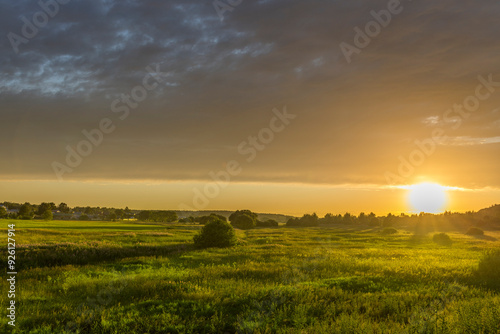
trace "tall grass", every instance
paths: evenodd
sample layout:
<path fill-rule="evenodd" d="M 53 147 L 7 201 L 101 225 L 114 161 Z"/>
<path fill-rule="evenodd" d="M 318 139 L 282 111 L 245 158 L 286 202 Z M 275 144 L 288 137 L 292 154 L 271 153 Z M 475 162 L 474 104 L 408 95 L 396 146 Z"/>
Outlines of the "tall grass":
<path fill-rule="evenodd" d="M 347 230 L 331 228 L 282 228 L 237 231 L 238 245 L 227 249 L 195 249 L 191 240 L 201 227 L 181 224 L 143 225 L 130 223 L 92 222 L 91 226 L 83 222 L 16 222 L 19 272 L 18 317 L 16 327 L 11 329 L 4 321 L 0 326 L 0 332 L 25 333 L 382 333 L 499 333 L 500 299 L 497 291 L 479 278 L 495 277 L 496 273 L 485 269 L 494 267 L 498 258 L 484 258 L 489 250 L 499 246 L 499 242 L 473 238 L 460 234 L 449 234 L 455 242 L 446 248 L 421 235 L 416 243 L 411 233 L 400 230 L 395 234 L 384 235 L 376 230 Z M 7 305 L 6 287 L 2 284 L 1 305 Z"/>

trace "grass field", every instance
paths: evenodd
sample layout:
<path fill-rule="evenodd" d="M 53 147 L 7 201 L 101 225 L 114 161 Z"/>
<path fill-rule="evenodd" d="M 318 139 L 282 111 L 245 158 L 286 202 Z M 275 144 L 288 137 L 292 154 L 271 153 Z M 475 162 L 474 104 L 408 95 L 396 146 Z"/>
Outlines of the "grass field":
<path fill-rule="evenodd" d="M 486 251 L 500 247 L 500 233 L 487 232 L 488 238 L 479 239 L 456 233 L 449 233 L 454 243 L 450 246 L 442 246 L 432 242 L 432 234 L 416 238 L 406 230 L 387 236 L 374 229 L 318 228 L 289 228 L 238 230 L 238 245 L 232 248 L 198 250 L 193 247 L 192 239 L 201 226 L 181 224 L 146 224 L 130 222 L 22 221 L 0 220 L 2 233 L 2 248 L 7 250 L 7 225 L 15 222 L 17 284 L 16 303 L 16 327 L 10 327 L 4 314 L 0 329 L 3 333 L 500 333 L 500 291 L 485 286 L 482 277 L 477 274 L 478 265 Z M 1 303 L 4 313 L 9 301 L 7 297 L 7 284 L 2 284 Z M 2 262 L 7 269 L 7 253 L 2 251 Z"/>

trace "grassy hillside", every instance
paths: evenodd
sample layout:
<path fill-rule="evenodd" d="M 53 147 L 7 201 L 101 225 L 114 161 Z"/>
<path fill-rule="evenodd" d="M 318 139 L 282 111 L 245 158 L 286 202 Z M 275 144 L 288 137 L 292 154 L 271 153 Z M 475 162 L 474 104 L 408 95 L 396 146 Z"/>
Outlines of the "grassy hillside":
<path fill-rule="evenodd" d="M 171 224 L 150 224 L 114 222 L 16 221 L 0 220 L 2 231 L 2 248 L 6 249 L 6 231 L 8 223 L 16 223 L 18 286 L 17 304 L 18 316 L 14 331 L 2 320 L 0 333 L 13 333 L 500 333 L 500 300 L 498 288 L 487 284 L 489 273 L 477 274 L 478 264 L 487 252 L 500 246 L 500 233 L 488 232 L 486 237 L 478 238 L 451 232 L 452 246 L 443 246 L 432 241 L 432 234 L 416 237 L 404 230 L 388 236 L 377 230 L 362 230 L 331 228 L 285 228 L 238 231 L 239 245 L 233 248 L 199 250 L 192 248 L 192 237 L 202 227 L 195 225 Z M 3 308 L 8 302 L 6 285 L 2 285 L 0 301 Z M 2 264 L 7 262 L 5 250 L 2 255 Z"/>

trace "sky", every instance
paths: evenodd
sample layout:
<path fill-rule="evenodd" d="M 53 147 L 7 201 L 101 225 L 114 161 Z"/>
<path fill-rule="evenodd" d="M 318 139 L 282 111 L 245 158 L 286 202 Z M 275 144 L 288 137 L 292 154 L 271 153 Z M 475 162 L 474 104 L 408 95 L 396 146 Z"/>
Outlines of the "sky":
<path fill-rule="evenodd" d="M 477 210 L 500 202 L 500 72 L 498 64 L 500 3 L 493 1 L 307 1 L 285 0 L 233 1 L 112 1 L 46 0 L 41 2 L 0 0 L 0 123 L 0 200 L 19 202 L 64 201 L 71 206 L 84 205 L 128 207 L 140 209 L 243 209 L 299 215 L 306 212 L 333 213 L 373 211 L 379 214 L 410 211 L 405 185 L 432 181 L 450 187 L 447 209 L 455 211 Z"/>

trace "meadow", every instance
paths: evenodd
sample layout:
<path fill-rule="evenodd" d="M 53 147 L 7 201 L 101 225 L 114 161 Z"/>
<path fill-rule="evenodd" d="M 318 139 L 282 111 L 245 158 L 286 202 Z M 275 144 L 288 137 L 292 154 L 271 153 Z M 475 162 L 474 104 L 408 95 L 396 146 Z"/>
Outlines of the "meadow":
<path fill-rule="evenodd" d="M 487 237 L 477 238 L 460 233 L 448 233 L 454 244 L 443 246 L 432 241 L 432 233 L 416 236 L 411 231 L 399 230 L 394 234 L 383 234 L 381 229 L 343 226 L 329 227 L 293 228 L 288 227 L 237 230 L 238 243 L 235 247 L 223 249 L 195 249 L 191 238 L 200 230 L 201 225 L 172 223 L 45 221 L 1 220 L 2 249 L 7 249 L 7 224 L 16 224 L 17 314 L 16 327 L 9 326 L 4 314 L 0 327 L 2 333 L 303 333 L 500 333 L 500 297 L 498 288 L 487 284 L 478 269 L 481 261 L 489 250 L 500 248 L 500 232 L 487 231 Z M 6 284 L 2 284 L 0 302 L 4 311 L 9 302 Z M 7 253 L 2 250 L 1 261 L 7 268 Z"/>

